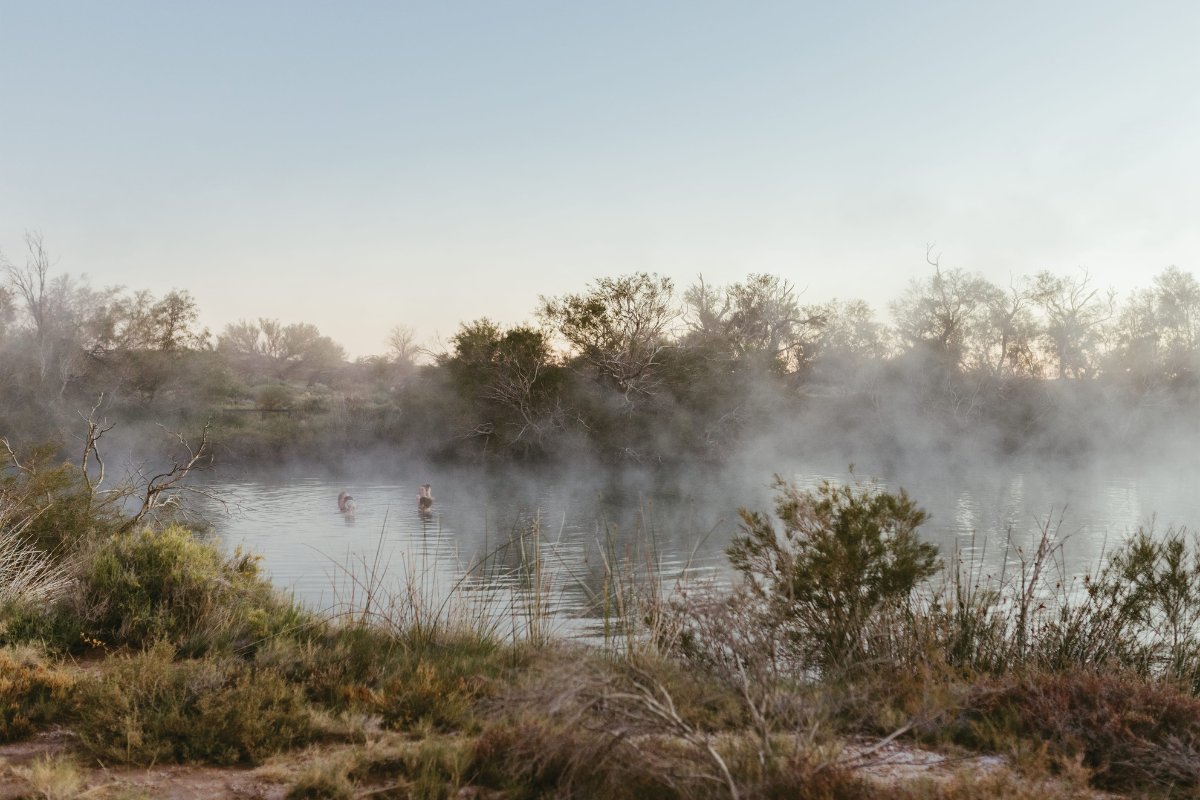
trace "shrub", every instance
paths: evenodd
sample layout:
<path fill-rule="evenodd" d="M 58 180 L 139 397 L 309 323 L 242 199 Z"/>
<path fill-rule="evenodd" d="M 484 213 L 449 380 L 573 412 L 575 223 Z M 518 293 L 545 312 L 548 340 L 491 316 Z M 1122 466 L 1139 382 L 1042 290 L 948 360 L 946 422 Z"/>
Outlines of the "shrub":
<path fill-rule="evenodd" d="M 69 650 L 82 644 L 86 633 L 86 627 L 83 619 L 64 603 L 48 604 L 24 601 L 16 601 L 0 605 L 0 644 L 13 645 L 36 643 L 46 648 L 58 651 Z"/>
<path fill-rule="evenodd" d="M 816 765 L 802 755 L 788 760 L 747 793 L 748 797 L 764 800 L 876 800 L 884 795 L 883 788 L 851 770 L 828 764 Z"/>
<path fill-rule="evenodd" d="M 259 575 L 256 557 L 238 551 L 231 557 L 225 557 L 215 543 L 200 542 L 193 534 L 180 526 L 171 526 L 158 533 L 148 528 L 115 536 L 99 548 L 84 572 L 80 602 L 92 637 L 108 644 L 139 645 L 166 638 L 187 654 L 199 654 L 220 645 L 248 650 L 265 638 L 309 623 L 302 612 L 277 594 L 269 581 Z"/>
<path fill-rule="evenodd" d="M 985 689 L 966 743 L 988 747 L 1012 747 L 1016 741 L 1030 739 L 1046 743 L 1051 758 L 1062 764 L 1082 758 L 1082 765 L 1093 772 L 1092 783 L 1099 788 L 1119 790 L 1148 785 L 1187 788 L 1200 786 L 1200 698 L 1190 697 L 1169 683 L 1147 681 L 1132 675 L 1075 671 L 1058 674 L 1042 674 L 999 688 Z"/>
<path fill-rule="evenodd" d="M 77 766 L 70 761 L 62 758 L 57 759 L 48 756 L 37 759 L 28 769 L 19 769 L 18 774 L 24 774 L 37 797 L 46 800 L 73 800 L 82 795 L 87 782 Z"/>
<path fill-rule="evenodd" d="M 0 742 L 14 741 L 30 735 L 37 725 L 52 721 L 69 708 L 75 680 L 63 672 L 45 668 L 28 650 L 20 651 L 6 648 L 0 651 Z"/>
<path fill-rule="evenodd" d="M 272 384 L 260 388 L 256 394 L 256 401 L 259 408 L 274 410 L 287 408 L 292 405 L 293 397 L 291 390 L 286 385 Z"/>
<path fill-rule="evenodd" d="M 255 653 L 254 663 L 260 667 L 274 669 L 294 683 L 303 685 L 312 702 L 334 710 L 346 710 L 368 703 L 372 691 L 379 688 L 388 677 L 399 670 L 407 654 L 396 641 L 381 631 L 365 626 L 353 625 L 342 627 L 312 629 L 312 635 L 303 641 L 285 637 L 277 637 L 266 643 Z"/>
<path fill-rule="evenodd" d="M 314 736 L 311 709 L 298 689 L 270 670 L 255 670 L 239 660 L 193 660 L 174 663 L 175 648 L 161 642 L 139 656 L 115 656 L 106 661 L 103 676 L 80 686 L 78 731 L 82 744 L 97 756 L 125 763 L 204 761 L 226 764 L 255 762 L 286 747 L 304 743 Z"/>
<path fill-rule="evenodd" d="M 485 684 L 479 676 L 455 677 L 422 660 L 410 674 L 390 681 L 377 693 L 371 697 L 371 707 L 381 716 L 384 727 L 395 729 L 408 729 L 419 723 L 427 724 L 438 730 L 444 731 L 462 727 L 466 720 L 472 701 L 483 693 Z"/>
<path fill-rule="evenodd" d="M 347 776 L 347 765 L 326 760 L 309 765 L 299 776 L 286 795 L 288 800 L 349 800 L 353 795 L 354 788 Z"/>
<path fill-rule="evenodd" d="M 914 530 L 928 518 L 901 490 L 896 493 L 880 492 L 872 486 L 836 486 L 826 480 L 814 491 L 803 491 L 776 475 L 776 513 L 783 526 L 782 540 L 765 514 L 741 510 L 743 535 L 736 537 L 727 551 L 732 565 L 743 574 L 750 589 L 767 608 L 771 621 L 788 627 L 793 645 L 827 671 L 863 656 L 863 634 L 872 615 L 880 608 L 907 603 L 915 587 L 938 571 L 940 563 L 935 546 L 920 541 Z"/>
<path fill-rule="evenodd" d="M 518 798 L 559 797 L 602 797 L 618 800 L 652 797 L 666 799 L 689 796 L 679 788 L 679 775 L 672 774 L 677 753 L 662 759 L 663 742 L 647 737 L 633 747 L 627 739 L 582 725 L 565 725 L 536 720 L 522 720 L 511 724 L 493 725 L 484 730 L 475 742 L 471 781 L 480 786 L 506 791 L 506 796 Z"/>
<path fill-rule="evenodd" d="M 1 527 L 8 531 L 18 524 L 22 543 L 30 543 L 43 552 L 58 557 L 71 553 L 86 542 L 95 540 L 116 530 L 123 520 L 113 504 L 97 503 L 83 480 L 77 464 L 61 463 L 56 464 L 62 445 L 54 440 L 39 446 L 28 448 L 21 456 L 19 469 L 11 456 L 0 458 L 0 516 L 5 520 Z"/>

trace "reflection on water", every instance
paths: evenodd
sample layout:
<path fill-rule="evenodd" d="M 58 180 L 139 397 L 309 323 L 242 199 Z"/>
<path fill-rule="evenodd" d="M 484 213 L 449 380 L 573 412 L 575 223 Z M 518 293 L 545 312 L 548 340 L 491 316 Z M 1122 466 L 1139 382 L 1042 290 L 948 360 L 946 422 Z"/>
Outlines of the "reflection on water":
<path fill-rule="evenodd" d="M 451 586 L 464 569 L 537 520 L 544 563 L 560 580 L 556 608 L 562 619 L 596 614 L 585 586 L 598 587 L 602 545 L 611 534 L 621 558 L 642 559 L 641 543 L 653 540 L 664 576 L 670 579 L 685 569 L 725 572 L 724 548 L 737 530 L 737 508 L 770 509 L 770 473 L 745 466 L 718 474 L 694 475 L 675 481 L 627 475 L 574 476 L 466 471 L 401 475 L 393 481 L 254 480 L 214 485 L 234 501 L 231 515 L 209 515 L 225 544 L 243 543 L 260 555 L 275 581 L 315 607 L 329 607 L 340 565 L 366 558 L 436 574 L 440 586 Z M 1200 526 L 1200 469 L 1193 467 L 1158 471 L 1128 467 L 1082 470 L 1024 468 L 979 470 L 929 469 L 855 470 L 858 475 L 881 474 L 885 486 L 904 489 L 932 515 L 920 533 L 948 553 L 952 547 L 983 561 L 988 571 L 999 571 L 1010 532 L 1014 547 L 1028 544 L 1040 520 L 1065 513 L 1062 532 L 1071 535 L 1065 548 L 1068 570 L 1078 573 L 1094 565 L 1102 553 L 1157 514 L 1158 525 Z M 802 485 L 813 486 L 823 479 L 855 480 L 846 469 L 811 463 L 794 466 L 787 474 Z M 422 483 L 432 483 L 436 501 L 431 515 L 417 512 L 416 493 Z M 338 512 L 337 495 L 349 490 L 358 505 L 352 519 Z"/>

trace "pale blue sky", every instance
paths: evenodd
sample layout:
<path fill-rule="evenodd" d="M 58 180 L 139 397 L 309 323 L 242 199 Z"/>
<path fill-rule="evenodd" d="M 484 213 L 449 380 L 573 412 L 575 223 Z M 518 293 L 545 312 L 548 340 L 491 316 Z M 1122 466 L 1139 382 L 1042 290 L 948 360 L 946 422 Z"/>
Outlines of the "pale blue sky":
<path fill-rule="evenodd" d="M 212 329 L 243 316 L 313 321 L 357 354 L 378 351 L 389 326 L 406 322 L 425 336 L 483 314 L 511 323 L 528 317 L 538 294 L 578 290 L 589 278 L 641 270 L 726 282 L 753 271 L 778 272 L 807 287 L 808 299 L 861 296 L 880 307 L 924 268 L 924 245 L 937 241 L 946 264 L 980 270 L 996 280 L 1044 268 L 1065 272 L 1087 264 L 1102 281 L 1126 290 L 1171 263 L 1200 273 L 1200 2 L 698 3 L 61 3 L 0 0 L 0 248 L 19 259 L 24 228 L 40 228 L 62 268 L 102 284 L 191 289 Z"/>

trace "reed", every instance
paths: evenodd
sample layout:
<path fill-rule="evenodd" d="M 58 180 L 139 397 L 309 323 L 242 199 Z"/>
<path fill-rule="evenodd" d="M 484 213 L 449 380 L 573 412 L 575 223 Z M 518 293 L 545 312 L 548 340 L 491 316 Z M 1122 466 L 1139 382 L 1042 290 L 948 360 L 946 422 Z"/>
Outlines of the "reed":
<path fill-rule="evenodd" d="M 37 512 L 28 510 L 27 506 L 0 486 L 0 605 L 25 602 L 44 603 L 63 593 L 72 583 L 74 569 L 57 558 L 55 553 L 41 550 L 29 534 L 29 529 L 37 517 Z"/>

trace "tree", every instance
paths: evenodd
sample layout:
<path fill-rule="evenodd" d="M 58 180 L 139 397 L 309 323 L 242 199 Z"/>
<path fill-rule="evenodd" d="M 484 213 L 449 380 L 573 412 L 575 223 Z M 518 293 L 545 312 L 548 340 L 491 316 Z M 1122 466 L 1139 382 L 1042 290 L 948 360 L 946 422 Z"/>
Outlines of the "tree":
<path fill-rule="evenodd" d="M 260 344 L 261 331 L 257 324 L 242 319 L 235 323 L 229 323 L 218 337 L 218 349 L 236 356 L 251 356 L 262 355 Z"/>
<path fill-rule="evenodd" d="M 1175 266 L 1170 266 L 1154 278 L 1154 295 L 1157 317 L 1168 378 L 1178 379 L 1200 375 L 1200 284 L 1191 272 L 1184 272 Z"/>
<path fill-rule="evenodd" d="M 692 341 L 719 343 L 727 348 L 733 359 L 763 365 L 780 372 L 797 372 L 806 359 L 812 335 L 822 324 L 821 316 L 810 309 L 801 310 L 793 284 L 779 276 L 751 273 L 744 282 L 721 288 L 708 287 L 701 278 L 684 292 L 684 299 L 687 309 L 685 318 Z"/>
<path fill-rule="evenodd" d="M 390 362 L 398 368 L 402 373 L 410 371 L 416 364 L 416 360 L 421 351 L 416 339 L 416 332 L 410 327 L 403 325 L 396 325 L 389 332 L 385 340 L 387 347 L 387 356 Z"/>
<path fill-rule="evenodd" d="M 471 435 L 497 439 L 501 446 L 511 449 L 540 446 L 547 433 L 563 426 L 563 416 L 559 403 L 564 374 L 553 354 L 545 333 L 525 325 L 516 326 L 505 330 L 491 320 L 482 318 L 462 325 L 458 333 L 451 338 L 454 355 L 443 357 L 442 362 L 449 370 L 460 395 L 474 404 L 483 417 L 473 423 Z"/>
<path fill-rule="evenodd" d="M 152 307 L 151 312 L 157 349 L 165 351 L 171 351 L 186 348 L 198 348 L 206 344 L 209 338 L 208 330 L 196 330 L 195 326 L 199 319 L 199 307 L 187 290 L 173 289 Z"/>
<path fill-rule="evenodd" d="M 869 304 L 861 300 L 839 301 L 835 299 L 825 304 L 805 307 L 804 314 L 821 321 L 820 332 L 810 347 L 816 370 L 828 380 L 845 380 L 851 378 L 866 364 L 881 361 L 891 353 L 886 328 L 876 321 L 874 313 Z"/>
<path fill-rule="evenodd" d="M 1006 292 L 993 287 L 985 292 L 985 308 L 980 318 L 975 338 L 973 359 L 977 367 L 998 382 L 1016 375 L 1036 375 L 1041 371 L 1034 347 L 1038 332 L 1038 326 L 1032 312 L 1033 300 L 1027 281 L 1012 279 Z"/>
<path fill-rule="evenodd" d="M 671 347 L 671 326 L 679 315 L 674 303 L 672 280 L 655 274 L 638 273 L 617 278 L 598 279 L 584 294 L 571 294 L 558 298 L 540 297 L 541 305 L 536 314 L 542 321 L 565 339 L 578 359 L 592 370 L 597 378 L 612 385 L 631 407 L 639 400 L 655 394 L 661 381 L 658 371 L 664 351 Z"/>
<path fill-rule="evenodd" d="M 1057 375 L 1059 379 L 1094 375 L 1097 348 L 1102 344 L 1103 326 L 1114 316 L 1116 308 L 1115 291 L 1110 289 L 1103 295 L 1100 289 L 1092 286 L 1090 272 L 1082 267 L 1078 276 L 1058 277 L 1047 271 L 1042 271 L 1035 276 L 1032 296 L 1044 311 L 1047 321 L 1045 336 L 1048 349 L 1057 362 Z"/>
<path fill-rule="evenodd" d="M 969 273 L 959 268 L 941 270 L 939 259 L 931 258 L 927 252 L 927 262 L 934 267 L 934 274 L 925 280 L 914 279 L 903 296 L 890 305 L 901 340 L 910 348 L 924 348 L 953 372 L 962 367 L 990 303 L 1000 291 L 981 276 Z"/>
<path fill-rule="evenodd" d="M 307 323 L 296 323 L 285 325 L 274 319 L 260 318 L 256 324 L 242 320 L 227 325 L 218 338 L 218 348 L 230 355 L 240 369 L 250 374 L 265 372 L 276 378 L 291 379 L 306 374 L 310 376 L 335 367 L 345 360 L 345 350 L 329 337 L 321 334 L 317 326 Z"/>
<path fill-rule="evenodd" d="M 24 238 L 28 251 L 25 267 L 19 269 L 0 254 L 0 261 L 13 292 L 23 304 L 23 310 L 33 324 L 35 334 L 39 343 L 44 342 L 49 334 L 49 309 L 51 301 L 47 288 L 51 263 L 44 247 L 43 238 L 40 232 L 26 231 Z"/>

